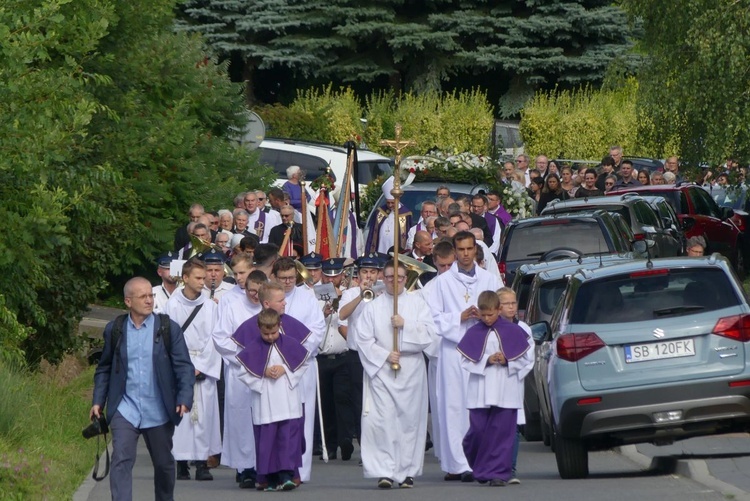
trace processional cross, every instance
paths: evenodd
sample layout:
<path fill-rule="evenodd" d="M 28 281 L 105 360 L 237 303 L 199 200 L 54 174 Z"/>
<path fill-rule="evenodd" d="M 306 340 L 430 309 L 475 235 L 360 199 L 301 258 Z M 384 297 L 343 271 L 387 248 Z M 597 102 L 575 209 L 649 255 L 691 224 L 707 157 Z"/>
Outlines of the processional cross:
<path fill-rule="evenodd" d="M 398 260 L 400 240 L 402 232 L 400 227 L 399 214 L 400 199 L 403 194 L 401 186 L 400 172 L 401 152 L 407 147 L 416 145 L 415 141 L 401 139 L 402 126 L 396 123 L 395 130 L 395 140 L 381 140 L 380 144 L 391 148 L 396 152 L 394 170 L 394 182 L 391 194 L 394 199 L 394 230 L 395 230 L 393 251 L 394 271 L 393 316 L 398 315 L 398 283 L 394 280 L 398 275 Z M 399 329 L 394 327 L 393 338 L 393 352 L 399 352 Z M 396 371 L 400 370 L 400 364 L 395 362 L 391 364 L 391 368 Z"/>

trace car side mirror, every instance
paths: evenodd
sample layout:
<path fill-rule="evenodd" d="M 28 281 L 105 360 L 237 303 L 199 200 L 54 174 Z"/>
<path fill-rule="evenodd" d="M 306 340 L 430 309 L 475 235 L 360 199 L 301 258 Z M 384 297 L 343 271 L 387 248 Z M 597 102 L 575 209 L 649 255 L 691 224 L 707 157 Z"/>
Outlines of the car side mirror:
<path fill-rule="evenodd" d="M 695 226 L 696 222 L 694 218 L 690 217 L 684 217 L 681 221 L 683 231 L 687 232 L 688 231 L 689 231 Z"/>
<path fill-rule="evenodd" d="M 530 326 L 535 344 L 540 345 L 546 340 L 551 338 L 551 330 L 548 321 L 543 321 L 534 324 Z"/>
<path fill-rule="evenodd" d="M 672 218 L 665 216 L 661 218 L 663 227 L 668 229 L 672 228 L 673 224 Z"/>
<path fill-rule="evenodd" d="M 732 208 L 728 207 L 720 207 L 721 213 L 721 219 L 724 220 L 728 219 L 734 216 L 734 211 Z"/>

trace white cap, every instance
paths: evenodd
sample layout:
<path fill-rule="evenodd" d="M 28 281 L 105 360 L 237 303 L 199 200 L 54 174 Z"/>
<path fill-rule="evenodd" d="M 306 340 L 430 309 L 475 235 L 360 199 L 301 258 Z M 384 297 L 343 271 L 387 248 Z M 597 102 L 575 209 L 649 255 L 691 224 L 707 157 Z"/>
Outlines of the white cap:
<path fill-rule="evenodd" d="M 382 187 L 382 191 L 384 196 L 386 200 L 395 200 L 391 193 L 394 186 L 394 178 L 395 177 L 391 176 L 383 183 Z"/>

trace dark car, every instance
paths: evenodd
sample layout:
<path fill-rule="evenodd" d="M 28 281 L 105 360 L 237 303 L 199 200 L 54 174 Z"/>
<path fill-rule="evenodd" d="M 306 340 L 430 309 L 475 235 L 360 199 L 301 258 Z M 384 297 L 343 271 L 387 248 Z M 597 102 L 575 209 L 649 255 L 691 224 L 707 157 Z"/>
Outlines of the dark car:
<path fill-rule="evenodd" d="M 648 443 L 663 445 L 687 438 L 745 431 L 750 423 L 750 367 L 747 362 L 750 351 L 750 308 L 741 284 L 724 257 L 715 254 L 705 257 L 683 257 L 631 262 L 573 273 L 549 321 L 531 325 L 534 340 L 542 342 L 534 371 L 544 421 L 548 424 L 561 478 L 581 478 L 588 475 L 588 452 L 629 444 Z"/>
<path fill-rule="evenodd" d="M 547 205 L 541 215 L 558 214 L 566 214 L 589 211 L 599 209 L 620 214 L 630 226 L 636 240 L 645 240 L 650 248 L 651 257 L 668 257 L 680 255 L 683 249 L 682 241 L 672 228 L 667 226 L 648 201 L 639 196 L 628 193 L 615 197 L 596 197 L 553 202 Z"/>
<path fill-rule="evenodd" d="M 524 264 L 594 255 L 623 254 L 631 252 L 633 242 L 628 242 L 610 213 L 604 211 L 596 211 L 591 213 L 560 216 L 544 216 L 513 221 L 508 226 L 501 239 L 498 265 L 505 283 L 512 283 L 516 269 Z"/>
<path fill-rule="evenodd" d="M 738 274 L 744 274 L 743 233 L 732 220 L 734 212 L 731 208 L 719 206 L 711 196 L 700 186 L 690 183 L 679 183 L 675 185 L 651 185 L 635 187 L 628 187 L 610 192 L 607 196 L 621 196 L 624 191 L 636 193 L 642 195 L 661 196 L 667 200 L 676 212 L 686 237 L 703 236 L 708 244 L 707 253 L 717 252 L 727 257 Z"/>
<path fill-rule="evenodd" d="M 737 186 L 714 186 L 712 187 L 703 187 L 707 191 L 720 207 L 727 207 L 732 209 L 734 213 L 732 217 L 733 223 L 745 234 L 750 226 L 750 199 L 747 195 L 747 188 L 744 186 L 735 187 Z M 743 238 L 744 263 L 748 263 L 750 258 L 750 238 Z"/>

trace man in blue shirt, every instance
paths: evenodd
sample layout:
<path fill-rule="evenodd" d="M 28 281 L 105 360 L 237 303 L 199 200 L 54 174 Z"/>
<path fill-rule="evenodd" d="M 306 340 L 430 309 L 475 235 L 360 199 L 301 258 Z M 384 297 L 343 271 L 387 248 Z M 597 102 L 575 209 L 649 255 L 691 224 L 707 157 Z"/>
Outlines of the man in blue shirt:
<path fill-rule="evenodd" d="M 135 464 L 138 436 L 144 436 L 154 467 L 155 500 L 172 500 L 175 486 L 175 464 L 172 452 L 172 438 L 175 427 L 192 406 L 193 388 L 195 373 L 181 329 L 175 322 L 170 322 L 168 339 L 160 334 L 160 317 L 153 315 L 154 297 L 149 281 L 141 277 L 135 277 L 127 282 L 124 289 L 125 303 L 130 312 L 122 327 L 122 333 L 113 340 L 113 329 L 116 321 L 110 322 L 105 329 L 103 353 L 94 376 L 95 388 L 90 416 L 99 417 L 106 403 L 106 417 L 111 429 L 113 448 L 110 481 L 112 500 L 132 500 L 132 469 Z"/>

